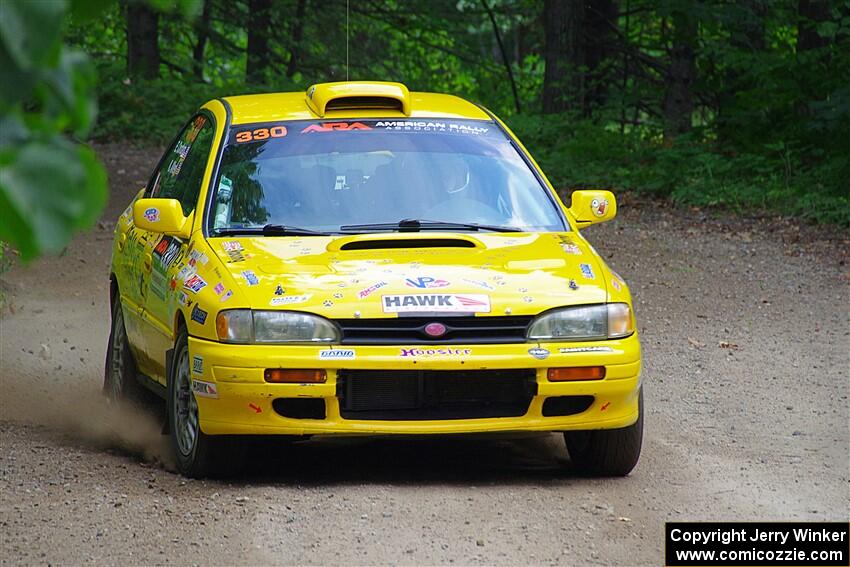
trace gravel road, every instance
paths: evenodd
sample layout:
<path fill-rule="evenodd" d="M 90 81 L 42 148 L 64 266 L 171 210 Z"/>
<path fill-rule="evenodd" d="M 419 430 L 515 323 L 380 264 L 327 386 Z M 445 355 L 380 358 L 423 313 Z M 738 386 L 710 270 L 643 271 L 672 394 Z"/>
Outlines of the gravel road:
<path fill-rule="evenodd" d="M 97 148 L 108 165 L 114 194 L 98 228 L 77 238 L 62 257 L 41 260 L 2 276 L 7 302 L 0 320 L 0 564 L 505 564 L 660 565 L 665 520 L 849 520 L 850 407 L 850 277 L 848 237 L 799 227 L 779 219 L 714 220 L 700 211 L 672 210 L 666 205 L 624 197 L 617 221 L 587 230 L 590 240 L 632 287 L 642 336 L 647 415 L 643 457 L 633 473 L 624 479 L 587 479 L 571 474 L 562 437 L 547 434 L 415 439 L 314 440 L 287 450 L 271 445 L 253 450 L 247 473 L 228 482 L 185 480 L 170 471 L 165 440 L 153 413 L 109 411 L 99 395 L 108 325 L 107 280 L 112 223 L 157 159 L 157 151 L 110 145 Z"/>

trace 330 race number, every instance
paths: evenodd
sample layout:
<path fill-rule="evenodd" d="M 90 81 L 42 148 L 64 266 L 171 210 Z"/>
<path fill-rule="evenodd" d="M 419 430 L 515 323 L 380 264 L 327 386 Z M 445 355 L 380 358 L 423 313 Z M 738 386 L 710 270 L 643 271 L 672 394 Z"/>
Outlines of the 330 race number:
<path fill-rule="evenodd" d="M 236 143 L 242 143 L 265 140 L 271 138 L 278 138 L 286 136 L 287 130 L 285 126 L 280 125 L 269 128 L 260 128 L 253 130 L 249 130 L 238 132 L 235 137 Z"/>

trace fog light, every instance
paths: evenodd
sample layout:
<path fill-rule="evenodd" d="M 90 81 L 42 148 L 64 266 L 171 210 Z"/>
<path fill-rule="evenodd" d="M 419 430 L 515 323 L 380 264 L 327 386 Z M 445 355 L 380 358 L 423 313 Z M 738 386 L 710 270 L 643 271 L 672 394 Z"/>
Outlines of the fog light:
<path fill-rule="evenodd" d="M 606 373 L 604 366 L 591 366 L 589 367 L 551 368 L 548 371 L 547 377 L 549 381 L 555 382 L 566 381 L 596 380 L 604 378 Z"/>
<path fill-rule="evenodd" d="M 266 369 L 264 373 L 265 382 L 276 383 L 325 383 L 327 378 L 325 370 L 301 369 Z"/>

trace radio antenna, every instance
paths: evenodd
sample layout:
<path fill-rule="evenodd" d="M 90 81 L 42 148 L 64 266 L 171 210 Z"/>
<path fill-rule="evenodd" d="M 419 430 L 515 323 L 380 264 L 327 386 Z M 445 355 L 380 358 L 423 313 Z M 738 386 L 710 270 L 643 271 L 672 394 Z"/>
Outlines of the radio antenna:
<path fill-rule="evenodd" d="M 346 0 L 346 81 L 349 81 L 349 6 L 350 0 Z"/>

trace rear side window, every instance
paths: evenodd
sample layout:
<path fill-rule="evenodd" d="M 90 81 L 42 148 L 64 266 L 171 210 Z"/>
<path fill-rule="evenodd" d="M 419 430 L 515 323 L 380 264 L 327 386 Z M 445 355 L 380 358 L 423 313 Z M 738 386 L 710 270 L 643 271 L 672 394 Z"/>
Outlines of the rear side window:
<path fill-rule="evenodd" d="M 153 177 L 153 182 L 150 186 L 149 196 L 156 198 L 171 198 L 179 200 L 186 216 L 195 209 L 204 173 L 211 151 L 214 134 L 213 124 L 206 116 L 198 115 L 185 128 L 175 143 L 164 156 L 159 168 Z"/>

